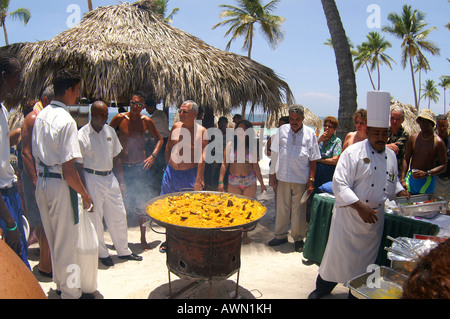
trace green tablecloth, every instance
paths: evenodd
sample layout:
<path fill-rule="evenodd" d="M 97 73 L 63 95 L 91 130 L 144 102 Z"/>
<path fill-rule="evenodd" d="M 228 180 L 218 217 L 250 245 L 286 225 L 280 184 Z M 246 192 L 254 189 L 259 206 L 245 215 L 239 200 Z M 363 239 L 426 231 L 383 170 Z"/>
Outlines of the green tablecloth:
<path fill-rule="evenodd" d="M 324 196 L 317 193 L 313 199 L 311 207 L 311 214 L 308 231 L 303 250 L 303 256 L 309 260 L 320 264 L 324 254 L 328 238 L 331 222 L 332 212 L 335 201 L 333 197 Z M 390 247 L 392 242 L 385 237 L 389 236 L 394 238 L 401 237 L 407 237 L 411 238 L 416 234 L 430 235 L 434 236 L 439 233 L 439 226 L 429 223 L 392 214 L 385 213 L 385 220 L 384 231 L 376 263 L 381 266 L 390 266 L 390 262 L 387 258 L 387 253 L 383 247 Z"/>

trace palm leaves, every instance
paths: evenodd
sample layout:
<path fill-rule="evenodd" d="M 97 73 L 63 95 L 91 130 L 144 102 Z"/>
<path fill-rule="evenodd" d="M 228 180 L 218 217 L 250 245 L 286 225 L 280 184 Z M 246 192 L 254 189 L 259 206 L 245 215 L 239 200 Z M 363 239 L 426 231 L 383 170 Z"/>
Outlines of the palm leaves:
<path fill-rule="evenodd" d="M 401 15 L 394 13 L 390 13 L 388 16 L 388 20 L 392 25 L 384 27 L 383 31 L 388 33 L 402 40 L 401 46 L 402 50 L 402 65 L 405 69 L 408 63 L 409 63 L 411 71 L 413 86 L 415 103 L 416 108 L 419 109 L 419 102 L 417 94 L 414 71 L 414 61 L 417 61 L 422 64 L 427 64 L 427 60 L 424 54 L 426 52 L 436 55 L 439 54 L 439 48 L 432 42 L 426 40 L 428 36 L 436 27 L 426 29 L 428 24 L 424 22 L 425 14 L 417 10 L 413 10 L 410 5 L 404 5 L 403 10 Z"/>
<path fill-rule="evenodd" d="M 9 8 L 10 0 L 1 0 L 0 7 L 0 26 L 3 28 L 5 40 L 5 44 L 9 46 L 8 36 L 7 34 L 5 22 L 6 22 L 6 18 L 9 17 L 23 21 L 25 25 L 27 24 L 31 17 L 31 13 L 29 9 L 25 8 L 20 8 L 12 12 L 9 12 Z"/>
<path fill-rule="evenodd" d="M 224 5 L 218 6 L 227 9 L 222 11 L 220 17 L 227 20 L 220 22 L 213 26 L 214 29 L 220 26 L 231 26 L 226 32 L 225 37 L 232 35 L 231 39 L 227 45 L 226 50 L 229 50 L 233 41 L 240 37 L 244 37 L 244 41 L 243 48 L 248 51 L 248 56 L 250 59 L 253 46 L 253 41 L 255 30 L 255 23 L 260 25 L 262 35 L 267 39 L 272 48 L 276 48 L 279 43 L 284 37 L 281 26 L 286 19 L 282 17 L 270 14 L 276 7 L 280 0 L 274 0 L 263 6 L 260 0 L 237 0 L 238 6 Z"/>
<path fill-rule="evenodd" d="M 370 32 L 367 36 L 367 41 L 357 46 L 357 53 L 355 59 L 355 70 L 357 70 L 364 65 L 367 68 L 373 89 L 376 90 L 371 74 L 377 68 L 378 80 L 378 84 L 377 89 L 380 90 L 381 83 L 381 79 L 380 64 L 386 64 L 391 70 L 392 68 L 391 61 L 395 63 L 395 62 L 390 56 L 385 53 L 384 54 L 385 50 L 391 47 L 391 44 L 382 37 L 380 33 L 376 32 Z"/>
<path fill-rule="evenodd" d="M 432 99 L 435 103 L 436 102 L 439 100 L 438 96 L 440 95 L 437 88 L 437 85 L 436 85 L 434 80 L 427 80 L 423 86 L 422 92 L 423 90 L 424 94 L 420 97 L 428 99 L 428 109 L 430 109 L 430 104 Z"/>

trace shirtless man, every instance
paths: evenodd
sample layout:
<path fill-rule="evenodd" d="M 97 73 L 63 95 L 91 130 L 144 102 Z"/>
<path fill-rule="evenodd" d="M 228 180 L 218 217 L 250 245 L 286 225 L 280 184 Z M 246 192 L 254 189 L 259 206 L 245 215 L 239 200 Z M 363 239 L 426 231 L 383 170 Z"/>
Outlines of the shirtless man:
<path fill-rule="evenodd" d="M 53 86 L 48 86 L 44 91 L 39 102 L 36 103 L 32 111 L 25 117 L 22 132 L 22 157 L 24 169 L 22 176 L 23 189 L 26 201 L 26 205 L 28 210 L 28 215 L 30 226 L 33 227 L 40 247 L 40 255 L 38 267 L 38 272 L 42 275 L 48 277 L 52 277 L 51 271 L 52 272 L 50 252 L 47 239 L 43 227 L 38 207 L 36 202 L 35 195 L 37 176 L 35 160 L 32 155 L 32 133 L 36 117 L 42 109 L 49 105 L 54 96 Z"/>
<path fill-rule="evenodd" d="M 179 110 L 180 122 L 173 124 L 167 143 L 165 154 L 167 165 L 163 178 L 161 190 L 161 195 L 178 192 L 186 190 L 202 191 L 205 185 L 204 180 L 205 161 L 203 152 L 209 141 L 209 139 L 205 128 L 199 124 L 195 122 L 198 115 L 198 105 L 193 101 L 184 101 Z M 164 241 L 159 248 L 160 252 L 165 253 L 167 247 Z"/>
<path fill-rule="evenodd" d="M 184 189 L 193 189 L 200 192 L 204 187 L 204 177 L 205 161 L 203 156 L 203 152 L 209 140 L 206 130 L 203 126 L 195 122 L 198 114 L 198 105 L 192 101 L 186 101 L 181 106 L 179 110 L 180 116 L 180 122 L 175 123 L 172 127 L 168 140 L 166 150 L 166 161 L 168 164 L 163 179 L 161 191 L 161 195 L 169 193 L 178 192 Z M 190 137 L 189 141 L 183 140 Z"/>
<path fill-rule="evenodd" d="M 441 138 L 437 135 L 433 131 L 436 124 L 434 115 L 432 111 L 428 109 L 423 109 L 416 120 L 420 127 L 421 131 L 410 136 L 407 144 L 400 177 L 400 181 L 405 189 L 407 188 L 411 194 L 427 194 L 434 193 L 436 184 L 436 176 L 446 171 L 447 161 L 447 157 L 445 145 Z"/>
<path fill-rule="evenodd" d="M 142 92 L 134 92 L 130 104 L 130 111 L 117 114 L 111 121 L 110 126 L 119 131 L 119 139 L 122 145 L 123 149 L 119 159 L 122 163 L 125 185 L 121 184 L 121 189 L 124 195 L 127 211 L 132 214 L 134 208 L 141 208 L 149 200 L 150 190 L 150 178 L 149 169 L 153 165 L 158 154 L 163 144 L 163 138 L 157 130 L 151 118 L 140 113 L 146 106 L 146 94 Z M 147 159 L 145 150 L 144 133 L 147 131 L 158 141 L 151 155 Z M 144 225 L 146 217 L 140 217 L 139 221 L 141 233 L 141 243 L 144 249 L 150 249 L 150 245 L 146 243 L 146 229 Z"/>

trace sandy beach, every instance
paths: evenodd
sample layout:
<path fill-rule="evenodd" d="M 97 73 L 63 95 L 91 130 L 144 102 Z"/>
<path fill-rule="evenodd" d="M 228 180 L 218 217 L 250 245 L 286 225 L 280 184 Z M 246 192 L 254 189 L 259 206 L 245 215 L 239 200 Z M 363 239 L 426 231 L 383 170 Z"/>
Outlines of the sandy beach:
<path fill-rule="evenodd" d="M 270 247 L 266 244 L 273 238 L 275 221 L 274 192 L 269 186 L 267 192 L 260 200 L 267 206 L 267 213 L 260 221 L 255 229 L 248 233 L 251 244 L 242 244 L 241 253 L 241 265 L 239 273 L 234 274 L 226 280 L 209 282 L 197 282 L 181 279 L 171 272 L 170 277 L 172 295 L 169 294 L 169 274 L 166 262 L 166 254 L 160 253 L 158 249 L 161 242 L 165 240 L 165 235 L 157 233 L 147 227 L 147 241 L 152 244 L 152 249 L 147 251 L 143 250 L 140 243 L 140 231 L 138 226 L 129 227 L 129 248 L 135 253 L 143 257 L 143 261 L 127 261 L 118 258 L 113 246 L 112 241 L 107 231 L 105 233 L 106 242 L 115 265 L 109 268 L 99 262 L 98 275 L 98 289 L 94 294 L 97 299 L 230 299 L 237 297 L 243 299 L 306 299 L 315 288 L 315 282 L 318 272 L 318 265 L 312 264 L 303 258 L 302 253 L 294 252 L 294 244 L 291 237 L 288 243 L 275 247 Z M 43 277 L 38 272 L 37 268 L 38 258 L 38 244 L 33 244 L 29 250 L 29 257 L 32 270 L 49 299 L 57 299 L 61 298 L 56 293 L 56 287 L 50 278 Z M 339 299 L 346 299 L 349 289 L 339 284 L 328 298 Z M 268 186 L 268 163 L 265 159 L 260 163 L 266 186 Z M 157 225 L 154 229 L 159 232 L 165 231 Z"/>

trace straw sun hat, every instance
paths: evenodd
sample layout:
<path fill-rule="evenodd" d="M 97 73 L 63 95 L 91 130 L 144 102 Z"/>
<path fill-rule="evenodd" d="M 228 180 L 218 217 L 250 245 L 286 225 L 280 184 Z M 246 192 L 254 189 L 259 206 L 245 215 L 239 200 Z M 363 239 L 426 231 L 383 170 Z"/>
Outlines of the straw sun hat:
<path fill-rule="evenodd" d="M 423 109 L 418 116 L 418 118 L 422 118 L 430 121 L 433 122 L 434 126 L 436 125 L 435 114 L 429 109 Z"/>

